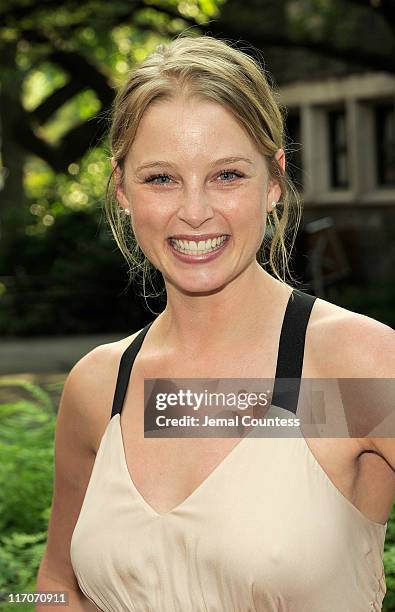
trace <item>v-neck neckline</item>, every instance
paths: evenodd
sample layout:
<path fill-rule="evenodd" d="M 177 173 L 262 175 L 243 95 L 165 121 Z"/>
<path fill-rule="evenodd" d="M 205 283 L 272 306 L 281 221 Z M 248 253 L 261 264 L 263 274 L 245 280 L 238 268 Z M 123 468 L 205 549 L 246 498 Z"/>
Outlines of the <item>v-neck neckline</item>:
<path fill-rule="evenodd" d="M 156 518 L 172 516 L 181 511 L 208 488 L 212 482 L 242 450 L 245 445 L 245 439 L 250 437 L 251 431 L 243 437 L 197 487 L 180 503 L 170 510 L 164 513 L 158 512 L 142 495 L 136 486 L 134 482 L 127 463 L 127 456 L 124 441 L 121 422 L 121 411 L 115 413 L 111 420 L 116 417 L 118 421 L 116 426 L 118 433 L 118 440 L 119 452 L 121 456 L 121 461 L 130 489 L 135 495 L 140 502 L 142 507 L 150 514 Z M 279 361 L 281 338 L 288 309 L 291 300 L 294 293 L 294 288 L 288 295 L 284 310 L 277 349 L 276 369 Z M 134 359 L 132 365 L 124 382 L 125 393 L 131 376 Z M 144 334 L 138 349 L 140 348 L 145 336 Z M 123 407 L 124 395 L 122 397 L 122 405 Z M 277 376 L 277 371 L 275 375 L 275 381 Z"/>
<path fill-rule="evenodd" d="M 181 511 L 191 503 L 193 502 L 195 498 L 209 488 L 210 484 L 227 466 L 241 451 L 244 445 L 246 439 L 251 440 L 250 434 L 252 430 L 246 435 L 241 437 L 240 441 L 236 444 L 214 468 L 188 496 L 173 508 L 166 512 L 158 512 L 144 497 L 140 492 L 135 484 L 132 476 L 128 467 L 121 423 L 120 412 L 113 416 L 117 421 L 116 427 L 118 434 L 118 442 L 117 446 L 121 457 L 121 462 L 129 485 L 143 508 L 150 514 L 157 518 L 163 518 L 174 515 Z"/>

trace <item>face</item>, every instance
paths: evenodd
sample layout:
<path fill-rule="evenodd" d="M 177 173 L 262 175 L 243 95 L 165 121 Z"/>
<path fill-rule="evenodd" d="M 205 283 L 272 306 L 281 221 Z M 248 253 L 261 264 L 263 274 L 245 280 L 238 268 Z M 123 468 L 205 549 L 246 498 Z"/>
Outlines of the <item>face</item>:
<path fill-rule="evenodd" d="M 272 210 L 272 201 L 277 202 L 281 196 L 281 189 L 277 183 L 269 179 L 265 158 L 261 155 L 248 135 L 229 110 L 214 102 L 179 98 L 171 101 L 159 101 L 151 105 L 142 117 L 132 146 L 126 158 L 123 186 L 119 182 L 120 174 L 116 172 L 117 196 L 120 205 L 130 210 L 134 234 L 144 254 L 163 275 L 167 286 L 172 285 L 185 292 L 212 292 L 218 290 L 252 266 L 256 266 L 256 254 L 262 242 L 265 230 L 267 213 Z M 284 151 L 280 148 L 275 154 L 284 169 Z"/>

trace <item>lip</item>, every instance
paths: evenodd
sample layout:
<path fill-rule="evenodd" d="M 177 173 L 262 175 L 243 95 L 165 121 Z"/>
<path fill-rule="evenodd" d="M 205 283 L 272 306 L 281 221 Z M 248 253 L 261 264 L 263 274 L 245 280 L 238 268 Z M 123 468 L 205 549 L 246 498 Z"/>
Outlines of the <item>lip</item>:
<path fill-rule="evenodd" d="M 196 264 L 209 262 L 215 259 L 221 255 L 224 250 L 228 248 L 228 244 L 230 240 L 230 235 L 227 235 L 227 237 L 224 241 L 220 246 L 220 247 L 211 252 L 207 253 L 208 254 L 195 255 L 183 253 L 174 249 L 170 242 L 169 238 L 167 242 L 167 247 L 175 258 L 182 262 L 190 264 Z M 219 234 L 215 234 L 214 237 Z"/>
<path fill-rule="evenodd" d="M 168 240 L 173 239 L 183 240 L 200 241 L 204 241 L 221 236 L 229 236 L 228 234 L 224 233 L 209 233 L 211 234 L 191 235 L 186 235 L 182 234 L 172 235 L 168 237 Z"/>

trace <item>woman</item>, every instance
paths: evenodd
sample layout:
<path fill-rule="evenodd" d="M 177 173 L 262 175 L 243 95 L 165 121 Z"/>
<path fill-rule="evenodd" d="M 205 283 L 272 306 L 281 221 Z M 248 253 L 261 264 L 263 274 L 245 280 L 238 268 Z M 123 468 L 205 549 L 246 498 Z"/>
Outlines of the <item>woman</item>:
<path fill-rule="evenodd" d="M 111 138 L 115 198 L 107 210 L 118 245 L 128 260 L 141 267 L 148 261 L 164 276 L 167 306 L 150 325 L 121 341 L 97 347 L 76 364 L 66 380 L 57 421 L 55 490 L 46 552 L 39 572 L 38 589 L 68 589 L 73 610 L 89 609 L 90 603 L 102 611 L 168 612 L 172 611 L 353 612 L 380 610 L 385 591 L 382 556 L 386 525 L 395 489 L 395 450 L 391 439 L 377 438 L 219 438 L 144 438 L 144 378 L 273 378 L 290 375 L 305 378 L 392 377 L 394 370 L 394 333 L 390 327 L 294 289 L 282 279 L 287 268 L 286 232 L 298 206 L 290 198 L 291 185 L 286 177 L 282 114 L 262 69 L 257 62 L 225 42 L 206 37 L 179 38 L 161 47 L 133 70 L 115 101 Z M 273 230 L 270 245 L 271 275 L 256 261 L 269 223 Z M 126 237 L 130 227 L 146 260 L 137 262 Z"/>

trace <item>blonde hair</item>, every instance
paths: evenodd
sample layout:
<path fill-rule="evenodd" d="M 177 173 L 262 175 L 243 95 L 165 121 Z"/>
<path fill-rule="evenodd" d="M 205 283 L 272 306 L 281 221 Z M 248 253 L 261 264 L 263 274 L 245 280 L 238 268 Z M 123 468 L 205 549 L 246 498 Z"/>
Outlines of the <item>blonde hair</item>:
<path fill-rule="evenodd" d="M 180 95 L 213 101 L 227 107 L 242 124 L 261 153 L 267 158 L 269 176 L 280 184 L 282 194 L 281 201 L 267 217 L 268 228 L 258 253 L 258 262 L 265 266 L 264 255 L 266 247 L 270 244 L 269 261 L 273 274 L 286 285 L 286 274 L 295 282 L 287 265 L 296 237 L 302 214 L 301 200 L 287 173 L 283 172 L 274 155 L 281 148 L 286 149 L 283 115 L 286 111 L 276 99 L 277 94 L 267 72 L 258 59 L 254 59 L 243 51 L 234 47 L 232 42 L 217 39 L 207 35 L 191 36 L 180 35 L 167 44 L 161 44 L 147 57 L 130 71 L 125 83 L 118 92 L 113 103 L 111 124 L 109 136 L 112 156 L 121 172 L 121 186 L 124 179 L 124 168 L 123 163 L 134 140 L 140 120 L 151 103 L 158 100 L 170 100 Z M 114 184 L 110 198 L 108 192 L 115 171 L 114 167 L 107 184 L 105 207 L 106 215 L 116 242 L 129 266 L 129 282 L 142 272 L 144 297 L 147 276 L 154 289 L 153 278 L 157 272 L 141 250 L 134 236 L 130 217 L 124 214 L 116 199 Z"/>

